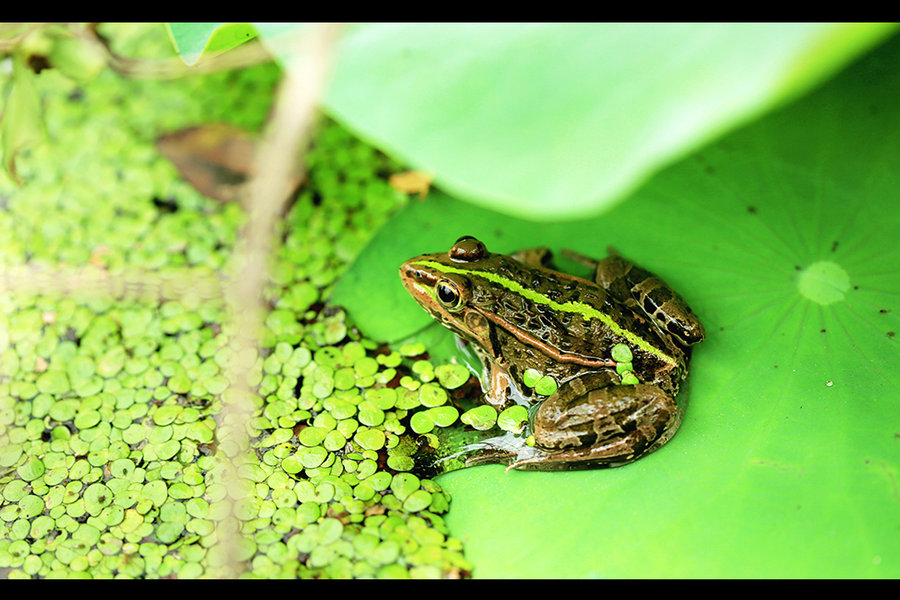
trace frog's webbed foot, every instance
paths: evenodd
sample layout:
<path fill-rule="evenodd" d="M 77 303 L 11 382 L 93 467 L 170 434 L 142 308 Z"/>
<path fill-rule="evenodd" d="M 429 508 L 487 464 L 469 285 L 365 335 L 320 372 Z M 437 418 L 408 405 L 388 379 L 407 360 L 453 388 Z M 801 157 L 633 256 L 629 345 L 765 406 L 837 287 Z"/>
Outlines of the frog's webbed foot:
<path fill-rule="evenodd" d="M 683 414 L 672 396 L 657 386 L 643 384 L 631 385 L 615 385 L 589 390 L 584 388 L 583 382 L 576 380 L 546 400 L 536 412 L 533 424 L 535 443 L 534 451 L 520 456 L 509 468 L 539 470 L 566 470 L 626 464 L 660 447 L 674 435 Z"/>

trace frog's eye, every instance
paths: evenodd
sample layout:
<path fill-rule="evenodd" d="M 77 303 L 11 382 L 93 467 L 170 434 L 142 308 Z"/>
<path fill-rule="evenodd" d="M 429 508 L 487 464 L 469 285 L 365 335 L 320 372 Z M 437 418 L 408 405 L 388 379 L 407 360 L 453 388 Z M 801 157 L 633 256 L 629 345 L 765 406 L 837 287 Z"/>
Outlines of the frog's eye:
<path fill-rule="evenodd" d="M 457 240 L 449 252 L 449 257 L 455 261 L 460 262 L 471 262 L 479 260 L 484 257 L 487 253 L 485 246 L 482 242 L 471 236 L 463 236 Z"/>
<path fill-rule="evenodd" d="M 435 294 L 439 303 L 449 310 L 453 311 L 462 307 L 463 301 L 463 294 L 458 284 L 452 280 L 444 278 L 439 280 L 435 288 Z"/>

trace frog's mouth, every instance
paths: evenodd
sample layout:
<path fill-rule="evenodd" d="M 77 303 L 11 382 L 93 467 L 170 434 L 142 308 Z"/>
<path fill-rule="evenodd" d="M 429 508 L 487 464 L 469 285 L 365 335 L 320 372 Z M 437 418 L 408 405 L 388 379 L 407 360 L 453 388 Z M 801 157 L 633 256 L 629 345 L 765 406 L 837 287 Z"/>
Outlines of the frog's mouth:
<path fill-rule="evenodd" d="M 416 263 L 424 257 L 418 257 L 407 261 L 401 266 L 399 274 L 402 284 L 413 299 L 436 319 L 442 322 L 446 321 L 443 311 L 438 309 L 438 305 L 435 296 L 435 289 L 438 279 L 438 275 L 428 268 Z"/>

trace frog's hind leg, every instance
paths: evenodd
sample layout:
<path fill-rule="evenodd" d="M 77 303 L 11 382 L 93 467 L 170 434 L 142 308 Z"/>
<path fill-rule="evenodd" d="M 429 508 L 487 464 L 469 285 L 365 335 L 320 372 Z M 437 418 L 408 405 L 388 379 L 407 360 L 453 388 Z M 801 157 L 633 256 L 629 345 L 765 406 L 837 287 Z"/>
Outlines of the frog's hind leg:
<path fill-rule="evenodd" d="M 520 250 L 510 254 L 511 257 L 525 264 L 533 267 L 550 268 L 554 268 L 552 259 L 553 255 L 552 251 L 546 247 L 535 247 Z"/>
<path fill-rule="evenodd" d="M 633 385 L 615 385 L 589 390 L 584 381 L 576 380 L 570 386 L 564 386 L 540 406 L 533 420 L 534 452 L 529 455 L 524 454 L 508 468 L 532 470 L 566 470 L 626 464 L 660 447 L 672 437 L 680 424 L 683 414 L 672 396 L 657 386 L 643 384 Z"/>
<path fill-rule="evenodd" d="M 671 335 L 686 347 L 702 341 L 705 335 L 703 325 L 684 299 L 659 277 L 624 258 L 613 249 L 608 248 L 609 255 L 600 262 L 567 250 L 563 250 L 563 255 L 595 269 L 595 282 L 633 311 L 647 316 L 655 322 L 659 328 Z"/>

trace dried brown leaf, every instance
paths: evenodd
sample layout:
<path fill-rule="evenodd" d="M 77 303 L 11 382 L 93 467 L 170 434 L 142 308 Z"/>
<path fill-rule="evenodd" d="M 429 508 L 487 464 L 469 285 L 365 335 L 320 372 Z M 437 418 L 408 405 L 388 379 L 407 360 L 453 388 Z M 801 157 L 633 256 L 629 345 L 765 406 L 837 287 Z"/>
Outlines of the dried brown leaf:
<path fill-rule="evenodd" d="M 414 171 L 407 171 L 400 173 L 396 173 L 390 176 L 389 180 L 389 184 L 396 189 L 402 192 L 411 194 L 418 193 L 421 200 L 427 195 L 434 176 L 426 172 Z"/>
<path fill-rule="evenodd" d="M 239 201 L 245 194 L 246 184 L 252 175 L 256 141 L 250 133 L 231 125 L 223 123 L 210 123 L 184 129 L 163 135 L 158 138 L 156 144 L 160 152 L 173 163 L 183 178 L 202 194 L 210 198 L 223 202 Z M 296 189 L 301 180 L 298 176 L 292 183 L 292 187 L 286 194 Z"/>

